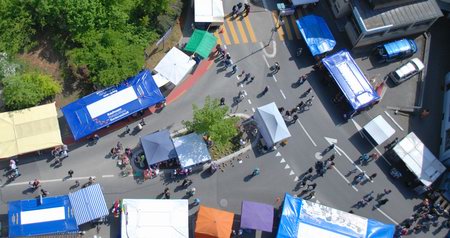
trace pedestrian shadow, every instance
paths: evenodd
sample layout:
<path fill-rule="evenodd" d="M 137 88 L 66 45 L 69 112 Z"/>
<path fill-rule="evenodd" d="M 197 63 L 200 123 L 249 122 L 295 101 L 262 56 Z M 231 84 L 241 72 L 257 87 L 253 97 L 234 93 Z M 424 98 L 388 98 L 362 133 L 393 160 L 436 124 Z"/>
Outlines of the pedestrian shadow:
<path fill-rule="evenodd" d="M 71 178 L 68 174 L 67 177 L 66 175 L 63 179 L 63 181 L 66 181 Z"/>
<path fill-rule="evenodd" d="M 371 180 L 367 179 L 364 179 L 361 183 L 362 186 L 366 184 Z"/>
<path fill-rule="evenodd" d="M 62 159 L 61 162 L 58 163 L 56 160 L 52 165 L 51 163 L 50 167 L 53 167 L 53 169 L 57 169 L 61 167 L 62 165 Z"/>
<path fill-rule="evenodd" d="M 184 186 L 181 184 L 179 185 L 174 188 L 174 192 L 177 193 L 175 192 L 181 191 L 188 188 L 188 186 Z"/>
<path fill-rule="evenodd" d="M 130 134 L 125 131 L 124 131 L 116 136 L 120 137 L 118 138 L 123 138 L 128 134 Z"/>
<path fill-rule="evenodd" d="M 205 169 L 207 170 L 203 170 L 200 174 L 201 178 L 205 179 L 212 176 L 214 174 L 212 173 L 211 173 L 210 169 Z"/>
<path fill-rule="evenodd" d="M 228 77 L 229 78 L 235 74 L 237 72 L 229 71 L 231 72 L 227 72 L 225 75 L 225 77 Z"/>
<path fill-rule="evenodd" d="M 140 128 L 139 130 L 137 126 L 133 128 L 130 134 L 131 136 L 135 136 L 141 131 Z"/>
<path fill-rule="evenodd" d="M 226 69 L 225 67 L 221 67 L 217 69 L 216 72 L 218 74 L 223 72 L 227 70 Z"/>
<path fill-rule="evenodd" d="M 22 191 L 22 194 L 26 194 L 33 193 L 38 189 L 36 188 L 30 187 Z"/>
<path fill-rule="evenodd" d="M 80 185 L 75 184 L 71 186 L 70 185 L 69 190 L 73 190 L 79 187 Z"/>
<path fill-rule="evenodd" d="M 164 193 L 161 193 L 157 195 L 156 198 L 157 199 L 162 199 L 164 197 Z"/>
<path fill-rule="evenodd" d="M 245 182 L 247 182 L 251 180 L 254 176 L 252 174 L 248 174 L 250 175 L 245 176 L 243 180 Z"/>
<path fill-rule="evenodd" d="M 258 93 L 256 97 L 259 98 L 263 97 L 266 93 L 264 90 L 262 92 Z"/>

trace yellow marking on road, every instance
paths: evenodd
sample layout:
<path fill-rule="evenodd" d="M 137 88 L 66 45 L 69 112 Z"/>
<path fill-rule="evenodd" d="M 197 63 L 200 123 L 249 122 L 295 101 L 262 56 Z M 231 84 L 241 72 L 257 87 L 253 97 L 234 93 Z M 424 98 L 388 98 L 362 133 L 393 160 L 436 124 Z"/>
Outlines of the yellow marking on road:
<path fill-rule="evenodd" d="M 301 36 L 297 25 L 296 20 L 294 15 L 291 15 L 290 17 L 291 21 L 293 24 L 294 31 L 297 38 L 297 39 L 301 39 Z"/>
<path fill-rule="evenodd" d="M 226 29 L 225 26 L 226 25 L 222 25 L 219 31 L 219 33 L 221 29 L 222 31 L 223 32 L 219 34 L 222 34 L 224 41 L 226 45 L 231 45 L 231 42 Z"/>
<path fill-rule="evenodd" d="M 243 26 L 241 21 L 236 21 L 237 26 L 239 31 L 242 38 L 242 43 L 248 43 L 248 40 L 245 33 Z"/>
<path fill-rule="evenodd" d="M 249 34 L 251 40 L 254 44 L 257 41 L 252 27 L 250 22 L 247 16 L 246 18 L 245 16 L 244 21 L 244 22 L 246 26 L 247 31 Z"/>
<path fill-rule="evenodd" d="M 237 34 L 234 28 L 233 23 L 233 22 L 228 19 L 226 19 L 226 25 L 228 28 L 233 39 L 234 43 L 234 44 L 238 44 L 239 42 L 239 38 L 238 40 Z"/>
<path fill-rule="evenodd" d="M 221 39 L 218 33 L 218 31 L 216 31 L 215 30 L 214 35 L 217 39 L 217 44 L 223 45 L 221 44 L 223 44 Z"/>
<path fill-rule="evenodd" d="M 272 16 L 275 23 L 275 27 L 281 41 L 285 40 L 284 39 L 284 34 L 282 28 L 283 27 L 279 27 L 279 22 L 280 24 L 278 17 L 277 12 L 278 11 L 274 10 L 270 13 L 272 13 Z"/>
<path fill-rule="evenodd" d="M 291 28 L 290 30 L 290 25 L 289 21 L 287 17 L 283 17 L 284 25 L 284 30 L 287 34 L 289 40 L 293 40 L 292 35 Z"/>

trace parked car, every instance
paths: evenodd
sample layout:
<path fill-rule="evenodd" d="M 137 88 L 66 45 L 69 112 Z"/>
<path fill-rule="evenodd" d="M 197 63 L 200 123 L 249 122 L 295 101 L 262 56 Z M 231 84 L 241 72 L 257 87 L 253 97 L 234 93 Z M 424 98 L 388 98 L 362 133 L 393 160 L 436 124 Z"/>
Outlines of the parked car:
<path fill-rule="evenodd" d="M 393 82 L 397 85 L 409 79 L 415 75 L 419 73 L 424 69 L 424 65 L 421 60 L 417 58 L 413 58 L 406 63 L 402 65 L 394 71 L 389 74 L 389 76 Z"/>
<path fill-rule="evenodd" d="M 411 56 L 415 53 L 417 52 L 417 46 L 414 40 L 410 39 L 403 39 L 377 46 L 374 50 L 374 54 L 376 58 L 377 58 L 379 62 L 390 62 L 402 59 L 404 59 Z"/>

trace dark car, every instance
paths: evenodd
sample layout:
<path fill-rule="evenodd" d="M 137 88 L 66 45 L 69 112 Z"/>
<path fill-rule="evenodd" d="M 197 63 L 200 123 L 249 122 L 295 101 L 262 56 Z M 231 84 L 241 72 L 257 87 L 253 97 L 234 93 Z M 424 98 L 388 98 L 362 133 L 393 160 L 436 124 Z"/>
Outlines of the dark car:
<path fill-rule="evenodd" d="M 415 53 L 417 52 L 417 46 L 414 40 L 408 39 L 403 39 L 377 46 L 374 50 L 374 54 L 376 58 L 377 58 L 379 62 L 391 62 L 397 60 L 403 59 L 411 56 Z"/>

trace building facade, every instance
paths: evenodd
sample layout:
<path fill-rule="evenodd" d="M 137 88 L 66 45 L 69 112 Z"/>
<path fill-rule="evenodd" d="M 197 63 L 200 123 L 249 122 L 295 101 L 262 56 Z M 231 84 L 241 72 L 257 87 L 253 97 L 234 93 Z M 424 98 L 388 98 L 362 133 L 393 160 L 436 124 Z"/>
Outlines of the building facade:
<path fill-rule="evenodd" d="M 403 37 L 420 33 L 427 31 L 437 19 L 443 15 L 435 0 L 356 0 L 352 1 L 348 0 L 328 0 L 331 6 L 333 13 L 336 18 L 346 17 L 345 30 L 353 47 L 357 47 Z"/>

